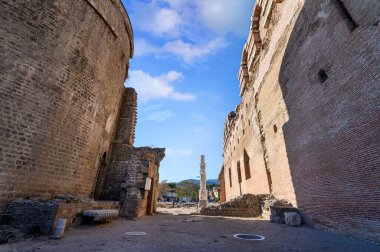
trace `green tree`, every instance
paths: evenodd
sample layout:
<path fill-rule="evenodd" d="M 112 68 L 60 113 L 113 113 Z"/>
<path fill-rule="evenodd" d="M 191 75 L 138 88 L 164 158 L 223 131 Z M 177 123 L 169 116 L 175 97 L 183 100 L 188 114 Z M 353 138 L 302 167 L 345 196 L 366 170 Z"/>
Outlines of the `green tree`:
<path fill-rule="evenodd" d="M 168 185 L 167 180 L 165 180 L 161 181 L 158 185 L 158 194 L 161 195 L 165 195 L 168 191 L 169 193 L 170 188 L 169 183 Z"/>
<path fill-rule="evenodd" d="M 174 182 L 169 182 L 168 185 L 170 188 L 171 189 L 175 189 L 176 187 L 176 183 Z"/>
<path fill-rule="evenodd" d="M 199 189 L 199 187 L 192 182 L 188 181 L 183 181 L 177 184 L 176 192 L 179 198 L 183 198 L 196 199 Z"/>

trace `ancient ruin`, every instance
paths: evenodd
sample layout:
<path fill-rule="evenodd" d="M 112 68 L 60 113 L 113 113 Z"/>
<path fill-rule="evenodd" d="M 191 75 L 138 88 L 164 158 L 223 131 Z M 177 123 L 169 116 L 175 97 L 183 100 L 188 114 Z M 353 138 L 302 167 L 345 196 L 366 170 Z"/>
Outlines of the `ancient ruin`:
<path fill-rule="evenodd" d="M 380 213 L 378 209 L 380 198 L 378 191 L 380 187 L 379 156 L 380 149 L 379 114 L 380 33 L 379 26 L 380 1 L 332 0 L 328 1 L 278 0 L 257 0 L 252 15 L 252 22 L 247 41 L 243 49 L 239 74 L 241 103 L 227 117 L 224 130 L 223 166 L 219 177 L 227 201 L 244 194 L 272 194 L 278 198 L 287 200 L 299 209 L 306 223 L 329 228 L 350 235 L 380 241 Z"/>
<path fill-rule="evenodd" d="M 133 55 L 134 48 L 132 27 L 127 13 L 120 1 L 96 1 L 91 0 L 69 1 L 12 1 L 0 1 L 1 40 L 0 97 L 0 212 L 6 211 L 9 216 L 18 215 L 12 220 L 15 225 L 35 216 L 30 228 L 24 223 L 26 229 L 38 228 L 45 233 L 52 230 L 57 218 L 67 218 L 71 224 L 79 223 L 81 212 L 91 209 L 119 209 L 122 217 L 137 218 L 154 212 L 157 192 L 159 162 L 164 158 L 164 149 L 144 147 L 133 148 L 136 119 L 137 93 L 131 88 L 125 88 L 123 84 L 128 76 L 129 60 Z M 93 198 L 109 202 L 94 202 Z"/>
<path fill-rule="evenodd" d="M 208 194 L 206 186 L 206 170 L 205 172 L 206 167 L 205 160 L 205 156 L 203 155 L 201 155 L 200 172 L 200 181 L 199 200 L 199 207 L 202 207 L 200 208 L 207 206 L 207 198 Z"/>
<path fill-rule="evenodd" d="M 207 189 L 205 156 L 201 154 L 200 171 L 200 190 L 191 178 L 183 183 L 166 182 L 171 202 L 164 205 L 177 215 L 156 215 L 160 164 L 165 156 L 165 148 L 135 147 L 138 95 L 135 89 L 123 86 L 129 76 L 130 59 L 134 56 L 134 36 L 131 21 L 121 0 L 0 0 L 0 245 L 16 239 L 5 246 L 13 251 L 67 251 L 78 245 L 78 251 L 191 251 L 201 248 L 206 251 L 238 250 L 245 251 L 252 249 L 252 243 L 233 243 L 233 233 L 242 229 L 266 232 L 272 238 L 266 243 L 256 243 L 258 251 L 327 250 L 379 251 L 380 247 L 380 35 L 380 0 L 255 0 L 248 37 L 243 47 L 238 75 L 241 101 L 225 120 L 223 139 L 223 163 L 218 176 L 221 188 L 211 186 Z M 151 57 L 179 60 L 185 65 L 227 48 L 224 38 L 210 36 L 199 44 L 188 43 L 189 37 L 177 35 L 177 27 L 188 27 L 182 22 L 179 1 L 141 0 L 147 5 L 160 12 L 157 24 L 140 29 L 162 44 L 150 44 L 142 38 Z M 164 91 L 154 99 L 167 99 L 171 102 L 194 100 L 199 97 L 190 92 L 177 91 L 171 84 L 183 78 L 182 73 L 171 69 L 165 74 L 140 71 L 141 79 L 156 82 L 154 92 Z M 169 14 L 178 19 L 171 29 L 154 30 Z M 61 238 L 62 234 L 51 236 L 58 225 L 72 233 L 61 240 L 51 240 L 46 237 Z M 184 159 L 193 153 L 192 149 L 175 150 L 171 151 Z M 76 226 L 114 220 L 114 225 L 80 227 Z M 308 226 L 297 228 L 276 225 L 269 222 L 298 226 L 305 222 Z M 184 6 L 186 13 L 202 1 Z M 180 208 L 198 216 L 184 217 Z M 133 237 L 136 233 L 147 234 L 143 240 Z M 131 221 L 153 214 L 142 222 Z M 195 27 L 205 33 L 210 27 Z M 202 128 L 192 128 L 193 133 L 201 133 Z M 193 40 L 199 35 L 188 31 Z M 167 118 L 175 114 L 167 110 Z M 221 218 L 231 216 L 242 218 Z"/>

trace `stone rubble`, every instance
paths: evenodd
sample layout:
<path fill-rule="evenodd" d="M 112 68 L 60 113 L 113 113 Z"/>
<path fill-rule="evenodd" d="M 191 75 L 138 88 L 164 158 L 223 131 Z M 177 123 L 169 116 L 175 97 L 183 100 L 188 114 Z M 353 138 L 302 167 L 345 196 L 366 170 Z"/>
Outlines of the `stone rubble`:
<path fill-rule="evenodd" d="M 200 213 L 204 215 L 221 216 L 246 217 L 259 217 L 263 215 L 268 215 L 269 208 L 268 205 L 272 202 L 277 201 L 272 195 L 266 194 L 257 195 L 249 194 L 245 194 L 232 200 L 228 202 L 220 204 L 220 206 L 212 206 L 202 209 Z"/>

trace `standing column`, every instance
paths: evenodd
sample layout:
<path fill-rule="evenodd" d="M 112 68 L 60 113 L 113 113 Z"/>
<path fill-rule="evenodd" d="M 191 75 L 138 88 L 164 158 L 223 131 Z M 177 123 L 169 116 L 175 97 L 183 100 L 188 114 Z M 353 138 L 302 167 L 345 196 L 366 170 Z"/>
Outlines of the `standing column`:
<path fill-rule="evenodd" d="M 207 206 L 207 197 L 206 180 L 206 174 L 205 170 L 206 166 L 205 161 L 205 156 L 203 155 L 201 155 L 200 172 L 200 181 L 199 200 L 199 207 L 202 207 L 200 208 Z"/>

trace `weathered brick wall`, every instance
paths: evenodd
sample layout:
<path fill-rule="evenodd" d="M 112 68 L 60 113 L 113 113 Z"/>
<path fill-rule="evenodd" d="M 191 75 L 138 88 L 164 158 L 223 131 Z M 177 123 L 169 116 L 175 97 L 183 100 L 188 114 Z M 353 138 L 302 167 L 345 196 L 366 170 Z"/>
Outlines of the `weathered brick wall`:
<path fill-rule="evenodd" d="M 121 205 L 120 215 L 132 219 L 141 217 L 154 212 L 156 207 L 155 205 L 158 195 L 159 165 L 164 156 L 165 149 L 159 148 L 142 147 L 138 148 L 133 147 L 136 122 L 137 118 L 137 94 L 133 88 L 126 88 L 124 92 L 122 104 L 120 110 L 115 137 L 112 147 L 112 152 L 109 163 L 100 168 L 97 184 L 96 197 L 102 199 L 119 201 Z M 151 185 L 148 191 L 145 186 L 147 178 L 151 179 Z"/>
<path fill-rule="evenodd" d="M 126 13 L 119 1 L 69 0 L 65 1 L 53 0 L 0 0 L 0 175 L 0 210 L 9 199 L 46 192 L 55 193 L 69 193 L 89 196 L 92 192 L 100 159 L 109 148 L 121 98 L 124 80 L 127 76 L 128 62 L 133 52 L 132 30 Z"/>
<path fill-rule="evenodd" d="M 128 146 L 124 144 L 114 144 L 111 162 L 108 171 L 104 189 L 103 199 L 108 200 L 115 200 L 120 201 L 121 205 L 120 215 L 132 219 L 144 216 L 148 213 L 153 213 L 155 208 L 155 204 L 158 195 L 157 193 L 159 170 L 159 164 L 164 156 L 164 149 L 159 148 L 141 147 L 137 148 Z M 152 179 L 150 190 L 146 190 L 145 185 L 147 177 L 148 178 Z"/>
<path fill-rule="evenodd" d="M 133 146 L 135 135 L 135 129 L 137 117 L 137 95 L 136 91 L 132 88 L 124 88 L 122 99 L 115 132 L 115 136 L 113 141 L 112 148 L 109 149 L 108 154 L 101 163 L 99 167 L 95 189 L 94 195 L 95 199 L 100 199 L 104 193 L 105 183 L 108 171 L 109 165 L 111 160 L 113 160 L 112 155 L 119 155 L 123 156 L 125 152 Z M 113 149 L 115 149 L 115 153 L 113 153 Z"/>
<path fill-rule="evenodd" d="M 133 147 L 135 136 L 135 131 L 137 116 L 137 95 L 136 91 L 132 88 L 125 88 L 120 112 L 116 134 L 114 139 L 114 143 L 121 143 L 126 144 Z"/>
<path fill-rule="evenodd" d="M 220 185 L 221 190 L 220 193 L 220 202 L 225 202 L 226 200 L 226 192 L 225 185 L 226 187 L 225 180 L 224 171 L 224 167 L 222 167 L 222 168 L 218 177 L 218 178 Z"/>
<path fill-rule="evenodd" d="M 304 5 L 286 48 L 286 53 L 281 66 L 279 82 L 290 119 L 283 125 L 283 129 L 289 164 L 298 206 L 308 222 L 328 227 L 352 235 L 380 241 L 380 212 L 378 211 L 380 203 L 380 126 L 380 38 L 379 15 L 375 21 L 371 13 L 380 13 L 380 1 L 370 1 L 374 12 L 362 12 L 363 4 L 352 0 L 341 2 L 349 3 L 356 9 L 347 9 L 350 15 L 360 14 L 361 18 L 356 21 L 358 26 L 354 29 L 347 19 L 340 13 L 335 0 L 319 5 L 310 0 Z M 326 74 L 322 79 L 319 73 L 322 69 Z"/>
<path fill-rule="evenodd" d="M 240 161 L 243 193 L 269 189 L 277 198 L 286 199 L 299 208 L 302 215 L 307 223 L 323 226 L 354 236 L 380 241 L 380 218 L 378 208 L 380 201 L 379 191 L 380 185 L 380 143 L 379 117 L 380 111 L 380 43 L 379 17 L 380 5 L 379 1 L 355 1 L 351 0 L 309 1 L 284 1 L 275 5 L 272 10 L 269 25 L 266 29 L 260 22 L 262 47 L 249 62 L 249 81 L 242 77 L 242 102 L 236 111 L 236 117 L 225 135 L 224 162 L 227 200 L 239 196 L 239 187 L 236 161 L 243 158 L 242 148 L 246 148 L 250 155 L 262 158 L 254 162 L 253 167 L 260 166 L 266 174 L 258 176 L 260 181 L 268 181 L 268 185 L 256 184 L 245 187 L 244 169 Z M 242 123 L 243 118 L 249 116 L 254 134 L 244 136 L 242 131 L 247 132 L 247 125 Z M 246 101 L 253 103 L 254 110 L 251 116 L 242 110 Z M 232 167 L 232 187 L 229 187 L 229 176 L 228 166 Z M 255 171 L 250 176 L 254 179 Z M 241 138 L 252 138 L 245 141 Z M 253 150 L 250 145 L 256 146 Z"/>

